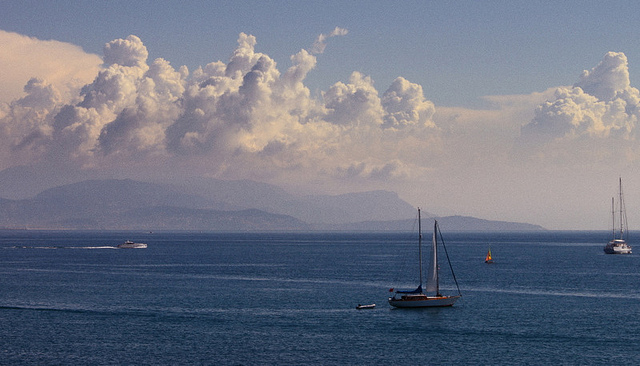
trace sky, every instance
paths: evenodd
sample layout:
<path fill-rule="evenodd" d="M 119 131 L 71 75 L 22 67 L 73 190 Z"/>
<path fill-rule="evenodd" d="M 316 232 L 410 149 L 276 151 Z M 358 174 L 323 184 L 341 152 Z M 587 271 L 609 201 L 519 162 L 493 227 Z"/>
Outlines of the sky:
<path fill-rule="evenodd" d="M 552 229 L 609 229 L 611 197 L 617 194 L 618 177 L 622 177 L 630 229 L 640 229 L 640 153 L 639 136 L 640 94 L 634 81 L 640 73 L 640 29 L 637 25 L 640 3 L 633 1 L 460 1 L 451 3 L 438 1 L 270 1 L 8 1 L 3 1 L 0 26 L 0 170 L 29 166 L 70 179 L 88 176 L 173 181 L 192 176 L 254 180 L 278 185 L 295 194 L 336 194 L 381 189 L 397 192 L 402 199 L 436 215 L 467 215 L 494 220 L 526 222 Z"/>

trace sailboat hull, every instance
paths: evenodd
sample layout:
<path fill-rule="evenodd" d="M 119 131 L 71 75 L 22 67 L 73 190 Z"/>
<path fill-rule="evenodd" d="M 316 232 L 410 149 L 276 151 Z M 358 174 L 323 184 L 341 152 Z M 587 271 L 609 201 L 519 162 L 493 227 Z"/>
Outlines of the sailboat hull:
<path fill-rule="evenodd" d="M 605 247 L 603 251 L 607 254 L 631 254 L 632 252 L 632 248 L 623 240 L 618 239 L 610 241 Z"/>
<path fill-rule="evenodd" d="M 394 297 L 389 298 L 389 304 L 394 307 L 399 308 L 414 308 L 437 307 L 445 307 L 452 306 L 461 296 L 413 296 L 409 298 L 402 298 L 398 299 Z"/>

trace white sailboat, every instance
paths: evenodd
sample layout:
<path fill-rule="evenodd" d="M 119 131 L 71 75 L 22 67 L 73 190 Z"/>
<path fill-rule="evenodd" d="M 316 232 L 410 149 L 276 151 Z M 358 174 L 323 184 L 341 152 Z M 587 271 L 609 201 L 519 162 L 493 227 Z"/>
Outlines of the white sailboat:
<path fill-rule="evenodd" d="M 432 247 L 429 270 L 425 288 L 423 292 L 422 259 L 422 237 L 421 228 L 420 209 L 418 209 L 418 226 L 419 238 L 418 242 L 419 252 L 419 271 L 420 283 L 417 289 L 410 291 L 395 291 L 394 297 L 389 297 L 388 301 L 391 306 L 399 308 L 445 307 L 453 305 L 461 296 L 459 287 L 451 266 L 444 242 L 441 240 L 456 286 L 458 290 L 458 295 L 449 296 L 441 295 L 439 287 L 438 244 L 437 236 L 439 232 L 442 240 L 437 221 L 435 221 L 432 239 Z M 427 294 L 432 292 L 432 296 Z"/>
<path fill-rule="evenodd" d="M 626 242 L 627 225 L 626 208 L 624 204 L 621 177 L 619 180 L 619 238 L 616 234 L 616 220 L 615 199 L 612 197 L 612 230 L 613 234 L 612 239 L 604 248 L 604 252 L 607 254 L 632 254 L 632 248 Z"/>

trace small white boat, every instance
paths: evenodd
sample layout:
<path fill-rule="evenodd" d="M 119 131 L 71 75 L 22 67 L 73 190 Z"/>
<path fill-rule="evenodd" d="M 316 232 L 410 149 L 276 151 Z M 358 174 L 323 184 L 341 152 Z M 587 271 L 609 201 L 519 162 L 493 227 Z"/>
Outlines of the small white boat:
<path fill-rule="evenodd" d="M 358 304 L 356 307 L 356 309 L 360 310 L 361 309 L 371 309 L 375 308 L 376 304 L 372 304 L 364 305 Z"/>
<path fill-rule="evenodd" d="M 437 221 L 435 221 L 432 239 L 432 246 L 429 271 L 426 283 L 426 291 L 423 291 L 422 266 L 422 249 L 421 245 L 422 241 L 420 214 L 420 209 L 418 209 L 418 226 L 419 238 L 418 242 L 419 254 L 419 277 L 420 283 L 417 289 L 409 291 L 396 291 L 393 297 L 389 297 L 388 301 L 391 306 L 399 308 L 447 307 L 453 305 L 461 296 L 460 290 L 451 266 L 449 261 L 449 266 L 458 291 L 458 295 L 445 296 L 440 293 L 439 284 L 438 245 L 437 234 L 440 233 Z M 446 252 L 446 247 L 441 239 L 441 243 Z M 434 294 L 430 296 L 424 292 L 431 292 Z M 392 288 L 390 292 L 394 291 Z"/>
<path fill-rule="evenodd" d="M 612 239 L 604 248 L 604 252 L 607 254 L 632 254 L 632 248 L 626 243 L 627 227 L 628 227 L 626 213 L 626 209 L 623 198 L 621 178 L 619 180 L 619 239 L 616 234 L 616 220 L 615 199 L 612 197 L 612 211 L 613 235 Z"/>
<path fill-rule="evenodd" d="M 147 244 L 143 243 L 136 243 L 132 241 L 127 240 L 122 244 L 120 244 L 116 247 L 119 248 L 127 248 L 142 249 L 147 248 Z"/>

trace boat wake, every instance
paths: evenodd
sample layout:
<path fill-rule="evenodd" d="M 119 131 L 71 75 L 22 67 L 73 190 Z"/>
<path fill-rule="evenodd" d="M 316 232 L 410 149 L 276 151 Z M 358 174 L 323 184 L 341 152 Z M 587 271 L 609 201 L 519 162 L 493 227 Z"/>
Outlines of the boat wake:
<path fill-rule="evenodd" d="M 119 249 L 118 247 L 114 246 L 14 246 L 8 248 L 15 249 L 45 249 L 49 250 L 56 249 Z"/>
<path fill-rule="evenodd" d="M 514 294 L 533 295 L 547 296 L 570 297 L 595 298 L 608 298 L 631 299 L 640 299 L 640 293 L 612 293 L 608 292 L 602 293 L 579 291 L 565 291 L 559 290 L 555 291 L 551 290 L 527 289 L 509 289 L 487 288 L 466 288 L 465 291 L 476 292 L 480 292 L 484 293 L 488 292 Z"/>
<path fill-rule="evenodd" d="M 19 311 L 42 312 L 54 312 L 65 313 L 86 314 L 90 314 L 104 316 L 130 316 L 155 317 L 161 314 L 165 314 L 161 311 L 151 311 L 146 309 L 124 308 L 103 309 L 78 307 L 70 306 L 71 307 L 63 306 L 31 306 L 28 305 L 24 306 L 0 306 L 0 311 Z"/>

